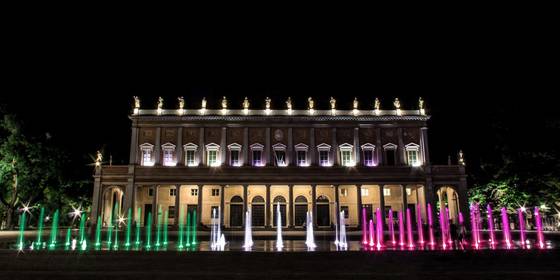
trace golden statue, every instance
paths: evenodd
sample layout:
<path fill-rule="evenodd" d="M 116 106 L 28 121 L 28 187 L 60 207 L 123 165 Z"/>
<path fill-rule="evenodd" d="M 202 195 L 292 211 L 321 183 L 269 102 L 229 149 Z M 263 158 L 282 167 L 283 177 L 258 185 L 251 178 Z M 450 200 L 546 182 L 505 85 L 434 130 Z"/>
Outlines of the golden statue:
<path fill-rule="evenodd" d="M 268 97 L 266 97 L 265 100 L 265 108 L 268 110 L 270 110 L 271 104 L 271 99 Z"/>
<path fill-rule="evenodd" d="M 243 108 L 245 109 L 249 109 L 250 104 L 248 99 L 246 96 L 243 102 Z"/>
<path fill-rule="evenodd" d="M 336 100 L 332 97 L 330 97 L 330 101 L 331 109 L 334 110 L 336 109 Z"/>
<path fill-rule="evenodd" d="M 207 102 L 204 96 L 201 102 L 201 107 L 202 109 L 206 109 L 206 106 Z"/>
<path fill-rule="evenodd" d="M 223 96 L 222 103 L 221 102 L 222 106 L 222 109 L 226 109 L 227 107 L 227 100 L 225 96 Z"/>
<path fill-rule="evenodd" d="M 401 104 L 400 103 L 399 99 L 397 98 L 396 97 L 393 103 L 395 108 L 396 109 L 400 109 Z"/>
<path fill-rule="evenodd" d="M 96 158 L 95 163 L 96 166 L 100 166 L 102 161 L 103 156 L 102 155 L 100 151 L 98 150 L 96 154 Z"/>
<path fill-rule="evenodd" d="M 458 153 L 459 158 L 458 160 L 459 164 L 464 165 L 465 165 L 464 155 L 463 154 L 462 150 L 459 150 L 459 155 Z"/>
<path fill-rule="evenodd" d="M 163 99 L 160 95 L 160 97 L 158 97 L 158 101 L 157 108 L 159 110 L 161 110 L 163 106 Z"/>
<path fill-rule="evenodd" d="M 353 101 L 353 109 L 356 110 L 358 109 L 358 103 L 359 105 L 358 100 L 356 96 Z"/>
<path fill-rule="evenodd" d="M 286 99 L 286 105 L 288 110 L 291 110 L 292 108 L 292 104 L 291 97 L 288 97 L 287 101 Z"/>
<path fill-rule="evenodd" d="M 182 97 L 178 97 L 179 109 L 183 110 L 182 109 L 184 108 L 184 98 Z"/>
<path fill-rule="evenodd" d="M 309 108 L 310 110 L 314 109 L 314 102 L 311 96 L 310 98 L 309 96 L 308 100 Z"/>
<path fill-rule="evenodd" d="M 379 98 L 376 97 L 374 101 L 374 109 L 376 110 L 380 110 L 380 102 Z"/>
<path fill-rule="evenodd" d="M 134 108 L 138 109 L 139 107 L 140 109 L 140 100 L 138 96 L 134 96 L 133 99 L 134 97 Z"/>

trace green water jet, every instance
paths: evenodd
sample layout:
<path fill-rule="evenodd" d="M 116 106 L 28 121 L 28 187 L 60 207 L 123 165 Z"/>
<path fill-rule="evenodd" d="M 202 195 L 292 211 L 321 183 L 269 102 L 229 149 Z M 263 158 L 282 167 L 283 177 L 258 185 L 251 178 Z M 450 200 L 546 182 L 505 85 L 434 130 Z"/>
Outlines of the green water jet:
<path fill-rule="evenodd" d="M 58 232 L 59 212 L 58 208 L 54 213 L 53 217 L 53 221 L 51 226 L 50 239 L 49 250 L 54 250 L 56 247 Z"/>
<path fill-rule="evenodd" d="M 35 243 L 36 245 L 36 249 L 41 249 L 42 243 L 43 226 L 44 216 L 44 207 L 41 207 L 38 223 L 37 232 L 37 238 Z"/>

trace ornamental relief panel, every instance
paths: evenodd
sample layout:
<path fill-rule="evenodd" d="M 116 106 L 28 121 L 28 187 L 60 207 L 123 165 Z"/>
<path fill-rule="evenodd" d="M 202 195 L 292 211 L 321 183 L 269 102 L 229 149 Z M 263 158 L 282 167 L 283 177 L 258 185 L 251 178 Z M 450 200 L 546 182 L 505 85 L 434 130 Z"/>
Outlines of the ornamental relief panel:
<path fill-rule="evenodd" d="M 370 143 L 375 145 L 377 139 L 376 130 L 375 128 L 361 128 L 360 127 L 359 132 L 360 143 Z"/>
<path fill-rule="evenodd" d="M 140 128 L 139 138 L 139 142 L 140 144 L 147 143 L 155 144 L 155 136 L 156 132 L 154 131 L 157 129 L 153 128 Z"/>
<path fill-rule="evenodd" d="M 389 143 L 398 144 L 398 140 L 397 131 L 395 128 L 385 128 L 387 129 L 382 129 L 382 143 L 384 144 Z"/>
<path fill-rule="evenodd" d="M 177 129 L 175 128 L 163 128 L 162 131 L 161 143 L 167 143 L 167 142 L 171 143 L 176 144 L 177 140 Z"/>
<path fill-rule="evenodd" d="M 345 143 L 353 144 L 354 133 L 354 129 L 352 128 L 337 128 L 337 141 L 338 145 Z"/>
<path fill-rule="evenodd" d="M 309 145 L 310 135 L 310 129 L 308 128 L 294 128 L 293 131 L 293 141 L 294 145 L 298 144 L 299 143 L 303 143 Z"/>
<path fill-rule="evenodd" d="M 214 128 L 205 128 L 205 144 L 213 143 L 220 144 L 221 134 L 221 128 L 216 128 L 212 127 Z"/>
<path fill-rule="evenodd" d="M 249 131 L 249 141 L 250 145 L 256 143 L 260 143 L 264 145 L 266 140 L 265 137 L 265 132 L 266 132 L 265 128 L 250 128 Z"/>
<path fill-rule="evenodd" d="M 189 127 L 187 128 L 183 128 L 183 144 L 190 143 L 194 143 L 198 145 L 199 141 L 199 136 L 200 128 L 197 128 Z"/>
<path fill-rule="evenodd" d="M 273 140 L 272 143 L 282 143 L 286 145 L 288 144 L 288 129 L 286 128 L 272 128 L 271 131 L 271 139 Z"/>
<path fill-rule="evenodd" d="M 407 144 L 411 142 L 418 144 L 419 144 L 419 138 L 420 132 L 418 128 L 406 128 L 404 129 L 403 130 L 403 137 L 405 144 Z"/>
<path fill-rule="evenodd" d="M 316 144 L 323 143 L 327 143 L 330 145 L 332 141 L 332 129 L 330 128 L 316 128 L 315 131 L 315 142 Z"/>
<path fill-rule="evenodd" d="M 226 137 L 228 145 L 233 143 L 237 143 L 243 145 L 243 137 L 244 129 L 242 128 L 228 128 L 227 131 L 227 137 Z"/>

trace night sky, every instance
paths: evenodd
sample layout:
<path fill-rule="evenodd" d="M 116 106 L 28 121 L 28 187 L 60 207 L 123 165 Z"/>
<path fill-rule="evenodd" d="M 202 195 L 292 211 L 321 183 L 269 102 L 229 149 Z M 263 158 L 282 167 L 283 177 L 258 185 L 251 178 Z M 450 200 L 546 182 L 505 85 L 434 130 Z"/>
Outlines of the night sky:
<path fill-rule="evenodd" d="M 263 108 L 266 95 L 273 100 L 273 108 L 283 108 L 286 97 L 291 96 L 297 108 L 305 108 L 307 96 L 313 96 L 319 109 L 329 108 L 329 96 L 337 98 L 337 108 L 351 108 L 353 97 L 358 97 L 361 109 L 371 109 L 375 97 L 380 97 L 383 108 L 391 109 L 394 97 L 400 97 L 403 109 L 416 108 L 419 95 L 425 99 L 430 120 L 429 139 L 432 163 L 445 165 L 449 154 L 455 159 L 458 149 L 464 150 L 469 168 L 477 168 L 481 159 L 495 157 L 495 146 L 505 141 L 518 151 L 546 151 L 555 148 L 559 116 L 553 96 L 559 92 L 549 85 L 556 79 L 545 67 L 546 49 L 537 52 L 538 46 L 510 45 L 508 40 L 498 40 L 488 35 L 478 41 L 463 41 L 459 36 L 428 42 L 429 38 L 405 44 L 384 44 L 380 50 L 371 49 L 371 45 L 352 40 L 329 44 L 324 39 L 310 42 L 302 37 L 297 43 L 267 39 L 255 45 L 233 43 L 228 36 L 219 44 L 206 43 L 203 47 L 181 51 L 176 47 L 133 47 L 129 45 L 106 45 L 79 37 L 73 47 L 62 48 L 50 47 L 34 53 L 34 46 L 22 46 L 20 59 L 5 77 L 10 87 L 1 94 L 0 101 L 9 112 L 16 113 L 25 123 L 30 134 L 43 135 L 48 132 L 54 141 L 68 149 L 74 158 L 84 160 L 103 146 L 106 154 L 113 154 L 113 164 L 125 163 L 128 158 L 132 96 L 140 95 L 143 108 L 155 108 L 158 95 L 164 96 L 166 108 L 177 108 L 176 96 L 185 96 L 186 108 L 199 108 L 202 96 L 208 99 L 208 108 L 219 108 L 221 96 L 228 96 L 230 108 L 241 107 L 242 97 L 249 96 L 252 108 Z M 507 129 L 507 134 L 496 135 L 496 124 Z"/>

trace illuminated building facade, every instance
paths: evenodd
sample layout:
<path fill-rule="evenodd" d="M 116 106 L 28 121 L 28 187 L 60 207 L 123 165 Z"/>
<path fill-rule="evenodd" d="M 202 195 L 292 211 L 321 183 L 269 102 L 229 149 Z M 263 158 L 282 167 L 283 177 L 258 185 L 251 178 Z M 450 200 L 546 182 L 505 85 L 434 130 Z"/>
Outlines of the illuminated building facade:
<path fill-rule="evenodd" d="M 391 110 L 381 110 L 378 99 L 370 110 L 359 110 L 356 101 L 352 110 L 337 110 L 331 98 L 331 108 L 326 110 L 315 109 L 313 99 L 308 100 L 309 108 L 302 110 L 293 109 L 289 99 L 284 109 L 272 109 L 268 97 L 264 109 L 250 109 L 246 99 L 241 109 L 229 109 L 225 97 L 221 109 L 207 109 L 205 99 L 200 109 L 186 109 L 180 97 L 178 109 L 163 109 L 163 101 L 160 97 L 157 109 L 140 109 L 139 99 L 131 116 L 132 128 L 129 165 L 114 166 L 101 165 L 95 168 L 92 218 L 101 215 L 103 223 L 108 224 L 116 204 L 120 213 L 133 209 L 134 220 L 144 225 L 149 213 L 156 222 L 157 208 L 167 212 L 170 225 L 176 224 L 179 211 L 197 212 L 197 224 L 203 228 L 210 224 L 212 210 L 221 211 L 221 222 L 225 228 L 242 228 L 245 222 L 245 211 L 250 209 L 253 228 L 269 229 L 276 227 L 276 206 L 280 206 L 284 227 L 299 229 L 304 225 L 307 211 L 313 212 L 314 223 L 318 228 L 330 229 L 340 216 L 334 213 L 344 210 L 348 227 L 360 226 L 362 213 L 359 209 L 365 208 L 368 219 L 378 207 L 387 214 L 388 209 L 399 211 L 408 208 L 415 212 L 419 203 L 424 222 L 426 219 L 426 203 L 438 206 L 447 205 L 452 221 L 457 222 L 459 212 L 468 213 L 466 179 L 464 165 L 431 165 L 429 159 L 427 122 L 429 118 L 421 100 L 418 108 L 409 110 L 401 109 L 397 98 Z"/>

